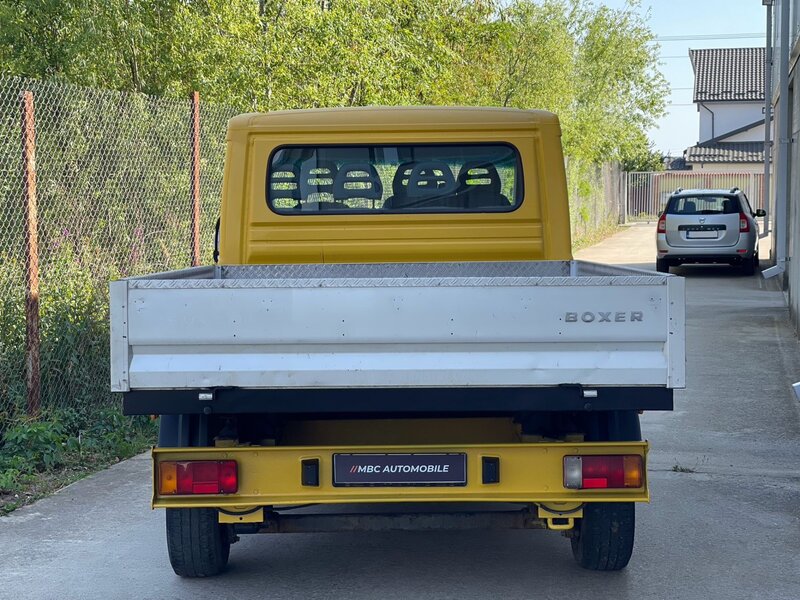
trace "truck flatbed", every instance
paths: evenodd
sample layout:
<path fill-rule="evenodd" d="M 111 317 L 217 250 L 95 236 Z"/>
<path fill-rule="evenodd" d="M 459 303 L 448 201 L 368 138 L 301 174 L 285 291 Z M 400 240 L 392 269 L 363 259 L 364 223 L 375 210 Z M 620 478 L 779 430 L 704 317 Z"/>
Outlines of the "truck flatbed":
<path fill-rule="evenodd" d="M 216 401 L 237 396 L 236 412 L 252 410 L 265 396 L 242 390 L 270 390 L 269 398 L 278 412 L 319 410 L 313 390 L 346 390 L 355 411 L 369 407 L 385 410 L 425 400 L 419 391 L 433 392 L 443 405 L 465 406 L 480 387 L 499 391 L 493 406 L 514 410 L 529 404 L 521 390 L 536 390 L 542 409 L 570 399 L 577 407 L 612 399 L 600 389 L 611 386 L 619 409 L 640 401 L 640 408 L 671 408 L 671 389 L 684 387 L 684 286 L 682 278 L 641 270 L 576 261 L 517 261 L 485 263 L 315 264 L 201 267 L 119 280 L 111 284 L 112 390 L 121 392 L 184 391 L 182 406 L 197 405 L 197 390 L 214 390 Z M 155 394 L 131 394 L 141 408 L 154 409 Z M 545 402 L 545 388 L 562 390 Z M 342 407 L 327 393 L 327 401 Z"/>

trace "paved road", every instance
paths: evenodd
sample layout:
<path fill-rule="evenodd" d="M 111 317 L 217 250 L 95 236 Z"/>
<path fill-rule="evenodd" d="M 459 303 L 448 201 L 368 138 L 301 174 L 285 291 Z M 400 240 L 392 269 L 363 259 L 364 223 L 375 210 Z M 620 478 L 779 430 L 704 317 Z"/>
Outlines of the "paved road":
<path fill-rule="evenodd" d="M 688 312 L 688 390 L 677 395 L 675 412 L 644 414 L 642 431 L 652 443 L 651 468 L 652 504 L 639 507 L 636 546 L 630 568 L 620 573 L 591 573 L 574 566 L 566 539 L 544 531 L 348 534 L 252 536 L 233 546 L 229 573 L 211 580 L 180 580 L 168 567 L 163 530 L 163 513 L 148 510 L 149 463 L 143 456 L 120 464 L 0 520 L 0 599 L 167 598 L 181 599 L 260 598 L 454 598 L 607 598 L 800 599 L 800 413 L 788 385 L 800 378 L 800 345 L 792 333 L 781 292 L 771 290 L 759 277 L 746 278 L 719 267 L 693 267 L 678 271 L 687 278 Z M 580 253 L 580 258 L 653 266 L 652 228 L 633 227 L 604 243 Z M 675 464 L 695 471 L 690 473 L 672 471 Z"/>

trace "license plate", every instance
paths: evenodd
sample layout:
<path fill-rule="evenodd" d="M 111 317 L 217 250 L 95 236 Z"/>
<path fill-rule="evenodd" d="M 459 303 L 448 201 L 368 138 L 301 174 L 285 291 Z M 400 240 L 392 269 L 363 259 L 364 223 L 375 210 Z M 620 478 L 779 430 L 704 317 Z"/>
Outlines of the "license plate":
<path fill-rule="evenodd" d="M 414 454 L 333 454 L 333 486 L 370 487 L 419 487 L 442 486 L 466 486 L 466 457 L 464 453 Z"/>
<path fill-rule="evenodd" d="M 717 238 L 717 231 L 687 231 L 687 238 L 697 239 L 700 238 L 709 239 L 713 239 Z"/>

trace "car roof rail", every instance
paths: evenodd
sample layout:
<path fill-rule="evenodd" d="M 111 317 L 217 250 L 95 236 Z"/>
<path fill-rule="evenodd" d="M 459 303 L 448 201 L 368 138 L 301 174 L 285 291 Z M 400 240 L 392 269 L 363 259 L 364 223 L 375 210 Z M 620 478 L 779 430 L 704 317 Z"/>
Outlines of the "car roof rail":
<path fill-rule="evenodd" d="M 738 186 L 735 186 L 730 189 L 730 193 L 733 193 L 741 190 L 740 189 Z"/>

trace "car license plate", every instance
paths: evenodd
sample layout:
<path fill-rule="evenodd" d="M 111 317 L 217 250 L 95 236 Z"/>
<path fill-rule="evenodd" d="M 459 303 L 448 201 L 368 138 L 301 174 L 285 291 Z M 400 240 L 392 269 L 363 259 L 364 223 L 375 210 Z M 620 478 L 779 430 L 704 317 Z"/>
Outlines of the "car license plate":
<path fill-rule="evenodd" d="M 418 487 L 441 486 L 466 486 L 466 457 L 465 453 L 403 454 L 333 454 L 333 486 L 370 487 Z"/>
<path fill-rule="evenodd" d="M 687 238 L 696 239 L 700 238 L 705 239 L 717 239 L 717 231 L 687 231 Z"/>

